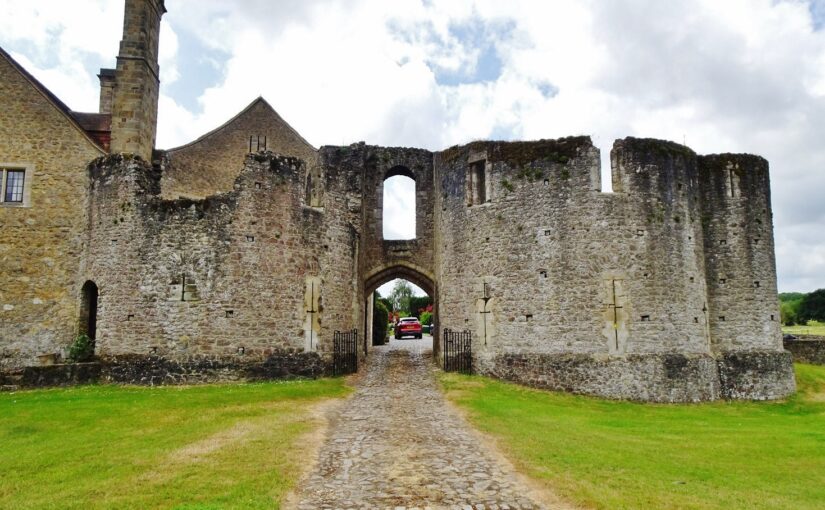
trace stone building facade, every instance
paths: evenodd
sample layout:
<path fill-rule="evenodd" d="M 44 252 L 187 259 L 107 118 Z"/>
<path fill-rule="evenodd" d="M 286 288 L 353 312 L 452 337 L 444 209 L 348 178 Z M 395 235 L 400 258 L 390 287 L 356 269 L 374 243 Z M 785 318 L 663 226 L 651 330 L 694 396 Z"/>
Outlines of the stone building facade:
<path fill-rule="evenodd" d="M 528 142 L 476 142 L 439 151 L 365 145 L 313 148 L 261 98 L 222 126 L 188 145 L 166 151 L 146 151 L 145 142 L 155 137 L 157 36 L 163 1 L 126 0 L 127 10 L 147 15 L 126 17 L 124 39 L 136 32 L 156 38 L 141 46 L 149 62 L 136 125 L 138 146 L 118 151 L 121 123 L 110 121 L 110 151 L 6 56 L 3 86 L 17 80 L 18 95 L 2 94 L 0 108 L 24 112 L 36 97 L 53 118 L 39 118 L 23 133 L 1 124 L 0 161 L 34 161 L 31 208 L 0 208 L 14 230 L 2 229 L 0 362 L 8 371 L 36 363 L 43 356 L 60 356 L 77 332 L 92 331 L 104 379 L 147 383 L 262 378 L 329 373 L 334 330 L 361 330 L 359 357 L 369 356 L 372 294 L 379 285 L 399 276 L 418 284 L 434 298 L 437 321 L 434 348 L 438 359 L 442 328 L 472 331 L 474 369 L 480 373 L 535 386 L 617 398 L 667 402 L 781 398 L 795 391 L 791 358 L 781 345 L 767 161 L 757 156 L 728 154 L 703 156 L 673 142 L 630 138 L 616 141 L 610 155 L 614 193 L 602 193 L 599 151 L 586 136 Z M 383 240 L 383 182 L 395 174 L 413 178 L 416 188 L 416 239 Z M 106 119 L 105 104 L 118 104 L 119 70 L 101 72 L 101 111 L 85 119 Z M 54 147 L 28 142 L 25 137 L 47 126 L 63 126 L 51 139 L 66 141 Z M 65 195 L 37 198 L 50 179 L 73 183 Z M 49 216 L 70 224 L 65 229 L 48 225 Z M 36 308 L 48 289 L 54 301 Z M 37 253 L 33 238 L 51 253 Z"/>

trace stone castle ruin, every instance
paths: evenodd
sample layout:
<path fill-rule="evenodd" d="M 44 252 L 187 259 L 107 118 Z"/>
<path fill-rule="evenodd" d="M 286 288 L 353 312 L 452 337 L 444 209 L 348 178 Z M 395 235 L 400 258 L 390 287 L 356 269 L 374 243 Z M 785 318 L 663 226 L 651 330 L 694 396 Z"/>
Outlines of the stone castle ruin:
<path fill-rule="evenodd" d="M 608 397 L 667 402 L 781 398 L 795 391 L 791 360 L 781 341 L 767 161 L 757 156 L 734 154 L 701 156 L 679 143 L 631 138 L 616 141 L 611 151 L 613 193 L 601 193 L 600 153 L 587 136 L 527 142 L 480 141 L 439 151 L 365 145 L 313 148 L 260 97 L 225 124 L 188 145 L 165 151 L 154 150 L 158 89 L 157 48 L 164 0 L 128 0 L 117 70 L 101 70 L 101 109 L 95 114 L 72 112 L 4 52 L 0 53 L 0 163 L 5 176 L 18 169 L 26 175 L 20 202 L 0 202 L 0 367 L 9 375 L 61 356 L 79 331 L 94 338 L 100 376 L 113 381 L 151 383 L 306 376 L 330 373 L 333 331 L 359 329 L 359 357 L 369 357 L 372 292 L 397 276 L 417 284 L 433 297 L 437 320 L 433 353 L 439 358 L 443 328 L 472 331 L 475 372 L 530 385 Z M 382 238 L 383 183 L 396 174 L 415 180 L 416 236 L 409 241 Z"/>

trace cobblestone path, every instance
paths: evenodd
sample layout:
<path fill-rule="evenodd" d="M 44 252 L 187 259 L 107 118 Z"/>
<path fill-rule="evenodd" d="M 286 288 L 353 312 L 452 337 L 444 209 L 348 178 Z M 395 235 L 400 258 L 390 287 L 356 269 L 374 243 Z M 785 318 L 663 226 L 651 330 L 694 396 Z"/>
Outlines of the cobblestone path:
<path fill-rule="evenodd" d="M 330 509 L 458 509 L 462 510 L 535 509 L 545 508 L 527 499 L 529 491 L 481 443 L 461 417 L 448 407 L 437 386 L 432 367 L 432 352 L 426 341 L 402 340 L 375 349 L 370 355 L 367 366 L 351 399 L 339 408 L 331 419 L 326 440 L 320 451 L 319 461 L 298 490 L 298 509 L 303 510 Z"/>

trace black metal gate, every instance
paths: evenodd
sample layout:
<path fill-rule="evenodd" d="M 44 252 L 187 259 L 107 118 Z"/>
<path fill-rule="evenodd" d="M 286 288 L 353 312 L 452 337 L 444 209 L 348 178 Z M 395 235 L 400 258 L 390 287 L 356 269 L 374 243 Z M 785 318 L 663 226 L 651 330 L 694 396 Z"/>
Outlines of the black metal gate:
<path fill-rule="evenodd" d="M 459 332 L 450 330 L 445 328 L 443 338 L 443 350 L 444 370 L 448 372 L 458 372 L 468 374 L 472 373 L 471 332 L 467 330 Z"/>
<path fill-rule="evenodd" d="M 333 371 L 334 375 L 343 375 L 357 372 L 358 368 L 358 352 L 357 354 L 358 338 L 357 329 L 353 329 L 345 332 L 335 331 L 333 337 L 334 348 L 333 361 Z"/>

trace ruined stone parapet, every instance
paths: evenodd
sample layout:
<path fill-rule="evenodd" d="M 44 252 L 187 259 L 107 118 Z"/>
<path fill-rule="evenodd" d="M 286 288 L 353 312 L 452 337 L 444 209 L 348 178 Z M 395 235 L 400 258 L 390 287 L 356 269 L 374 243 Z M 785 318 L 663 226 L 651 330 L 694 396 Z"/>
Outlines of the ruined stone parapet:
<path fill-rule="evenodd" d="M 154 356 L 170 366 L 183 367 L 180 377 L 192 381 L 201 362 L 189 363 L 194 358 L 219 365 L 226 374 L 243 374 L 280 353 L 319 353 L 324 361 L 333 329 L 351 328 L 352 314 L 353 265 L 340 262 L 355 255 L 354 232 L 349 228 L 351 217 L 333 185 L 325 208 L 314 208 L 305 203 L 307 168 L 302 160 L 269 152 L 249 153 L 231 191 L 196 200 L 186 199 L 164 200 L 160 193 L 161 173 L 138 158 L 118 154 L 99 159 L 90 166 L 91 198 L 86 277 L 96 282 L 100 290 L 97 352 L 107 364 L 124 356 Z M 306 324 L 306 309 L 315 309 L 315 318 Z M 261 368 L 257 372 L 273 375 L 278 370 Z M 319 310 L 329 313 L 330 321 L 320 319 Z M 141 363 L 131 362 L 127 366 L 142 367 Z"/>
<path fill-rule="evenodd" d="M 775 344 L 778 312 L 770 317 L 777 296 L 771 228 L 761 228 L 757 216 L 740 213 L 742 202 L 769 212 L 766 168 L 757 181 L 747 185 L 733 204 L 714 195 L 720 184 L 707 177 L 707 167 L 717 157 L 699 157 L 687 147 L 665 141 L 629 138 L 617 141 L 611 153 L 614 194 L 601 194 L 598 150 L 584 137 L 532 143 L 476 142 L 435 155 L 438 184 L 436 273 L 440 291 L 440 313 L 443 327 L 472 330 L 476 368 L 483 373 L 537 385 L 611 397 L 664 401 L 688 401 L 721 398 L 778 398 L 793 392 L 793 372 L 786 354 Z M 720 301 L 717 265 L 745 256 L 752 260 L 739 265 L 739 306 Z M 743 238 L 761 235 L 765 252 L 752 256 L 739 248 L 731 259 L 707 213 Z M 732 344 L 715 323 L 722 306 L 736 323 L 750 321 Z M 654 375 L 674 356 L 698 361 L 674 379 Z M 733 166 L 741 169 L 762 158 L 742 157 Z M 516 370 L 509 360 L 521 359 Z M 484 189 L 472 189 L 483 180 Z"/>

